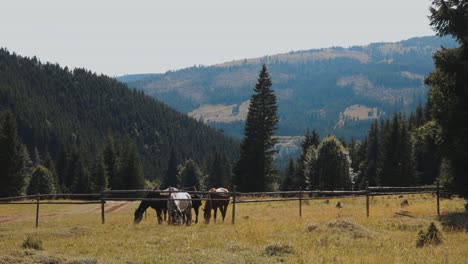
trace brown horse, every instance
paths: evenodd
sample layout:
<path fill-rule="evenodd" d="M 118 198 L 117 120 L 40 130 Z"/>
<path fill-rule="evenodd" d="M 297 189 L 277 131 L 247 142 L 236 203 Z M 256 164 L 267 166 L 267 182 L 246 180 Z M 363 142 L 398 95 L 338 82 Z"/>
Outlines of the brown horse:
<path fill-rule="evenodd" d="M 208 195 L 207 196 L 204 209 L 203 208 L 205 222 L 208 224 L 210 220 L 211 216 L 211 209 L 215 210 L 214 211 L 214 221 L 216 222 L 217 209 L 219 208 L 221 212 L 223 223 L 225 217 L 228 206 L 230 200 L 230 196 L 229 191 L 225 188 L 219 187 L 221 188 L 214 189 L 216 188 L 211 188 Z"/>

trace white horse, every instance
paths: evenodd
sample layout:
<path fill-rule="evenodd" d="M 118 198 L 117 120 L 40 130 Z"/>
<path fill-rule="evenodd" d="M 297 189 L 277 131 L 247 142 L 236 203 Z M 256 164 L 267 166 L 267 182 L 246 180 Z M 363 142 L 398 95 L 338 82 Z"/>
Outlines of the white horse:
<path fill-rule="evenodd" d="M 191 225 L 191 213 L 192 203 L 190 194 L 186 192 L 174 192 L 176 193 L 171 193 L 167 202 L 167 207 L 170 215 L 170 219 L 169 223 L 178 225 L 184 222 L 188 225 Z"/>

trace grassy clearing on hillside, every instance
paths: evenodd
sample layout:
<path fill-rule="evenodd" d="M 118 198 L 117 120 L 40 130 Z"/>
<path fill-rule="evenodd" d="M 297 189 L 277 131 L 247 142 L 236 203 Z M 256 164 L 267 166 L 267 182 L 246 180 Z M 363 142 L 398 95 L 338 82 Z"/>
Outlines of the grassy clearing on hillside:
<path fill-rule="evenodd" d="M 304 201 L 301 219 L 298 215 L 298 201 L 268 203 L 238 204 L 236 208 L 236 225 L 230 225 L 231 211 L 229 207 L 225 223 L 209 224 L 200 223 L 189 227 L 181 226 L 157 225 L 154 210 L 149 211 L 148 218 L 138 225 L 133 225 L 133 213 L 138 203 L 107 203 L 106 225 L 100 224 L 100 205 L 41 205 L 39 229 L 34 228 L 35 205 L 0 205 L 0 263 L 197 263 L 408 263 L 468 263 L 468 234 L 466 230 L 468 222 L 464 209 L 464 201 L 459 199 L 441 200 L 441 209 L 445 219 L 452 219 L 446 222 L 435 221 L 435 199 L 430 195 L 410 195 L 400 199 L 396 196 L 374 197 L 371 201 L 370 219 L 365 217 L 365 197 L 340 199 L 343 209 L 334 208 L 339 199 L 332 199 L 326 204 L 324 200 Z M 427 229 L 431 221 L 443 227 L 444 239 L 442 244 L 435 246 L 415 247 L 419 229 Z M 29 236 L 41 241 L 43 250 L 22 249 L 22 245 Z M 401 207 L 402 199 L 409 200 L 409 206 Z M 410 216 L 395 215 L 399 212 Z"/>

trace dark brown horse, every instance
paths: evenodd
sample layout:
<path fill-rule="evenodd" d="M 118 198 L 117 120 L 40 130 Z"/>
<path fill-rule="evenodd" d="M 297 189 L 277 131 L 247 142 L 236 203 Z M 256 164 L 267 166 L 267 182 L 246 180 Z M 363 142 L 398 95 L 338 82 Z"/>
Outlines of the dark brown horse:
<path fill-rule="evenodd" d="M 167 209 L 167 200 L 169 196 L 169 193 L 150 193 L 144 198 L 150 198 L 165 199 L 163 200 L 159 200 L 149 201 L 145 200 L 141 201 L 140 205 L 139 206 L 136 210 L 134 214 L 134 223 L 137 224 L 141 222 L 144 213 L 148 207 L 151 207 L 156 211 L 158 224 L 162 224 L 163 220 L 162 214 L 163 215 L 164 213 L 164 221 L 166 221 Z"/>
<path fill-rule="evenodd" d="M 214 212 L 214 221 L 216 222 L 217 209 L 219 208 L 221 212 L 223 223 L 225 218 L 225 217 L 228 206 L 230 200 L 230 196 L 229 191 L 225 188 L 219 187 L 221 188 L 214 189 L 216 188 L 211 188 L 208 195 L 207 196 L 204 209 L 203 208 L 205 222 L 208 224 L 210 220 L 211 216 L 211 211 L 213 208 Z"/>
<path fill-rule="evenodd" d="M 192 203 L 192 208 L 194 209 L 195 215 L 195 223 L 199 223 L 198 222 L 199 209 L 202 203 L 202 196 L 199 194 L 195 193 L 191 193 Z M 197 190 L 195 186 L 192 187 L 184 189 L 190 192 L 189 193 L 193 191 L 196 192 Z"/>

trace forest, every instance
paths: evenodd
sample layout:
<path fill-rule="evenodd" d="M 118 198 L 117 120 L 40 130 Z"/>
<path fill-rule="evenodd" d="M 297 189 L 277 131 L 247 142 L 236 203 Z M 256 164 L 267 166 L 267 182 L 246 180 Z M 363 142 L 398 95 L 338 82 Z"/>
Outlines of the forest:
<path fill-rule="evenodd" d="M 125 85 L 109 77 L 96 74 L 84 69 L 70 70 L 51 63 L 42 63 L 36 58 L 23 57 L 0 48 L 0 90 L 1 132 L 0 162 L 6 174 L 0 177 L 0 196 L 15 195 L 25 192 L 26 184 L 36 174 L 53 183 L 49 189 L 64 192 L 91 192 L 105 187 L 114 189 L 129 188 L 144 188 L 146 179 L 154 184 L 161 184 L 165 179 L 169 166 L 171 156 L 177 158 L 177 166 L 191 159 L 205 171 L 221 158 L 226 161 L 233 161 L 238 155 L 239 143 L 219 132 L 170 108 L 139 91 L 130 89 Z M 101 176 L 104 171 L 107 176 Z"/>

